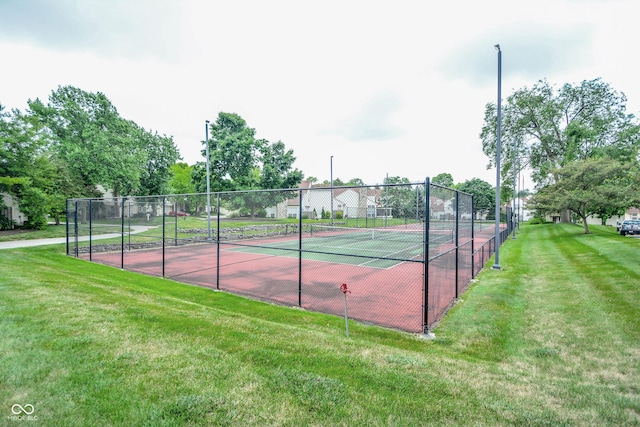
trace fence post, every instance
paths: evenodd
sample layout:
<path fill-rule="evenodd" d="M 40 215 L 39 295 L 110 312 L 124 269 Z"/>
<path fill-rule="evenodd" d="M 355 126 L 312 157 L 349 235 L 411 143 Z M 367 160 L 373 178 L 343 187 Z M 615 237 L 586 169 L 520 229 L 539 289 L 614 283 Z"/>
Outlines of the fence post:
<path fill-rule="evenodd" d="M 303 202 L 303 196 L 302 189 L 299 189 L 299 210 L 298 233 L 299 237 L 298 242 L 299 249 L 298 270 L 298 306 L 302 306 L 301 302 L 302 294 L 302 214 L 303 210 L 302 206 Z"/>
<path fill-rule="evenodd" d="M 92 261 L 92 230 L 92 201 L 93 200 L 89 199 L 89 260 Z"/>
<path fill-rule="evenodd" d="M 455 228 L 455 270 L 456 274 L 455 281 L 455 298 L 458 299 L 459 297 L 459 224 L 460 214 L 459 197 L 459 193 L 456 189 L 455 196 L 456 209 Z"/>
<path fill-rule="evenodd" d="M 165 248 L 166 228 L 166 217 L 165 212 L 166 196 L 163 196 L 162 199 L 162 276 L 164 279 L 165 275 Z"/>
<path fill-rule="evenodd" d="M 475 216 L 474 201 L 474 197 L 475 196 L 471 195 L 471 250 L 471 277 L 475 279 L 475 246 L 474 242 L 475 234 Z"/>
<path fill-rule="evenodd" d="M 65 219 L 66 239 L 66 254 L 70 256 L 69 233 L 69 199 L 67 198 L 65 202 Z"/>
<path fill-rule="evenodd" d="M 423 333 L 428 333 L 428 311 L 429 292 L 428 288 L 429 284 L 428 278 L 429 270 L 429 242 L 430 198 L 430 180 L 428 176 L 425 180 L 425 196 L 424 229 L 424 234 L 423 241 L 424 245 L 423 250 L 424 253 L 423 258 L 423 307 L 424 311 L 423 316 Z"/>
<path fill-rule="evenodd" d="M 216 289 L 220 290 L 220 208 L 221 204 L 220 199 L 220 193 L 217 193 L 217 217 L 216 222 L 217 220 L 216 241 L 217 248 L 216 251 Z M 210 222 L 210 212 L 208 212 L 209 220 Z M 210 241 L 210 235 L 209 238 Z"/>
<path fill-rule="evenodd" d="M 78 258 L 79 256 L 79 249 L 78 247 L 79 243 L 79 239 L 78 234 L 79 236 L 78 217 L 78 202 L 76 199 L 75 206 L 74 218 L 75 244 L 75 257 Z"/>
<path fill-rule="evenodd" d="M 124 229 L 125 225 L 124 216 L 125 208 L 124 197 L 122 197 L 121 200 L 121 269 L 124 269 L 124 246 L 125 234 Z"/>

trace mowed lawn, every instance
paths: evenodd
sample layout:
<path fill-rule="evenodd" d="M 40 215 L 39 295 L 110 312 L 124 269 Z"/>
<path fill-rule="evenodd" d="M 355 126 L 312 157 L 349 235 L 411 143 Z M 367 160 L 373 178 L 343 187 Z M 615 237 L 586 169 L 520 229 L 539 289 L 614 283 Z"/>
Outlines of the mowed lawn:
<path fill-rule="evenodd" d="M 608 227 L 593 227 L 591 235 L 582 235 L 582 226 L 550 225 L 524 226 L 515 240 L 509 239 L 500 251 L 501 270 L 485 269 L 436 330 L 434 340 L 351 322 L 349 339 L 345 336 L 344 319 L 250 300 L 224 293 L 131 273 L 64 256 L 62 246 L 0 251 L 0 425 L 113 426 L 177 426 L 181 425 L 378 426 L 458 425 L 481 426 L 640 426 L 640 239 L 619 236 Z"/>

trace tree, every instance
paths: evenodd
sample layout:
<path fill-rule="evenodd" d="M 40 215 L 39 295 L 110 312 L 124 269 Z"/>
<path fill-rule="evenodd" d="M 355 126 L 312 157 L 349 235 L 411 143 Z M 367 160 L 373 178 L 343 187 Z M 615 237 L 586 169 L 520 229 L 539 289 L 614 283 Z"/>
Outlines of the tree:
<path fill-rule="evenodd" d="M 509 177 L 513 170 L 513 141 L 517 142 L 516 153 L 517 171 L 527 167 L 532 170 L 532 178 L 539 188 L 558 181 L 557 171 L 573 161 L 604 155 L 618 158 L 627 157 L 636 158 L 640 141 L 640 128 L 634 116 L 626 113 L 626 97 L 599 79 L 582 81 L 579 85 L 564 84 L 558 91 L 545 80 L 539 81 L 531 88 L 525 87 L 516 91 L 506 99 L 502 113 L 501 140 L 505 142 L 501 148 L 502 177 Z M 483 128 L 480 135 L 485 153 L 490 159 L 490 166 L 495 166 L 497 117 L 497 108 L 493 102 L 486 105 Z"/>
<path fill-rule="evenodd" d="M 640 170 L 637 162 L 630 164 L 606 157 L 600 157 L 574 161 L 563 167 L 553 171 L 554 175 L 558 178 L 557 182 L 547 186 L 533 196 L 533 204 L 536 210 L 544 212 L 559 212 L 565 208 L 582 220 L 585 234 L 589 233 L 587 218 L 592 215 L 605 215 L 609 212 L 616 211 L 623 211 L 628 207 L 640 204 Z"/>
<path fill-rule="evenodd" d="M 196 191 L 191 175 L 193 167 L 183 162 L 178 162 L 170 167 L 171 177 L 169 184 L 169 193 L 174 194 L 186 194 L 195 193 Z"/>
<path fill-rule="evenodd" d="M 210 124 L 211 136 L 209 140 L 210 183 L 211 191 L 224 191 L 237 190 L 251 187 L 252 172 L 257 165 L 257 155 L 259 148 L 255 138 L 255 130 L 248 127 L 245 121 L 238 114 L 220 112 L 215 123 Z M 206 156 L 206 147 L 203 151 L 203 156 Z"/>
<path fill-rule="evenodd" d="M 485 214 L 491 212 L 495 209 L 495 188 L 485 181 L 478 178 L 474 178 L 457 185 L 457 190 L 473 195 L 473 209 L 476 214 Z"/>
<path fill-rule="evenodd" d="M 238 114 L 220 112 L 215 123 L 211 124 L 211 136 L 209 140 L 210 186 L 211 191 L 230 191 L 292 188 L 297 187 L 303 178 L 303 173 L 292 166 L 296 159 L 292 150 L 287 150 L 284 144 L 280 141 L 272 143 L 265 139 L 256 139 L 254 129 L 248 127 L 245 121 Z M 227 198 L 226 203 L 230 208 L 248 212 L 253 217 L 258 211 L 291 197 L 291 192 L 240 192 Z M 192 176 L 198 191 L 206 191 L 206 163 L 200 162 L 194 166 Z M 207 155 L 205 147 L 202 155 Z"/>
<path fill-rule="evenodd" d="M 396 176 L 394 177 L 386 177 L 384 181 L 388 186 L 383 189 L 381 195 L 381 201 L 384 207 L 391 208 L 391 216 L 398 218 L 412 218 L 416 217 L 416 204 L 421 198 L 416 196 L 416 190 L 409 185 L 411 182 L 408 178 Z"/>
<path fill-rule="evenodd" d="M 140 184 L 137 195 L 159 195 L 168 193 L 172 176 L 172 167 L 181 157 L 179 152 L 172 138 L 139 128 L 132 124 L 138 135 L 138 144 L 140 144 L 146 155 L 146 162 L 141 165 L 142 169 L 140 179 Z"/>
<path fill-rule="evenodd" d="M 352 178 L 345 184 L 348 186 L 364 186 L 365 184 L 363 180 L 359 178 Z"/>
<path fill-rule="evenodd" d="M 10 113 L 3 112 L 0 105 L 0 178 L 4 177 L 3 191 L 7 191 L 16 197 L 22 212 L 27 216 L 26 226 L 33 228 L 43 228 L 46 224 L 46 214 L 52 214 L 58 224 L 65 210 L 63 197 L 59 196 L 60 185 L 67 169 L 62 165 L 57 164 L 50 146 L 50 139 L 40 122 L 14 108 Z"/>
<path fill-rule="evenodd" d="M 134 122 L 123 119 L 118 113 L 115 107 L 104 94 L 87 92 L 72 86 L 63 86 L 52 92 L 49 98 L 49 102 L 46 106 L 38 99 L 28 102 L 30 116 L 46 129 L 46 134 L 51 136 L 51 149 L 60 160 L 64 162 L 86 189 L 100 185 L 113 192 L 114 196 L 136 194 L 162 193 L 170 177 L 168 169 L 180 156 L 171 138 L 150 133 L 139 127 Z"/>
<path fill-rule="evenodd" d="M 454 181 L 452 175 L 448 173 L 441 173 L 432 178 L 431 183 L 434 184 L 449 188 L 453 188 L 454 186 Z"/>

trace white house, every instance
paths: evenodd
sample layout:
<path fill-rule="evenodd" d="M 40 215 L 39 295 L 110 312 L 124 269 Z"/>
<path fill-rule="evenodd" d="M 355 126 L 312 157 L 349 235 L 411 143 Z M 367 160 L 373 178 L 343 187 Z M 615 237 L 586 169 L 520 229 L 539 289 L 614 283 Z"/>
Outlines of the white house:
<path fill-rule="evenodd" d="M 314 185 L 309 181 L 304 180 L 298 188 L 302 189 L 302 216 L 313 219 L 320 218 L 323 211 L 330 212 L 333 208 L 334 216 L 339 213 L 350 218 L 359 218 L 381 216 L 386 212 L 381 203 L 382 190 L 369 187 L 347 188 L 322 185 Z M 296 196 L 273 207 L 267 209 L 267 216 L 275 218 L 297 218 L 300 211 L 300 197 Z"/>
<path fill-rule="evenodd" d="M 0 212 L 3 216 L 7 218 L 11 221 L 18 226 L 22 226 L 28 218 L 19 210 L 18 204 L 18 200 L 11 195 L 7 193 L 0 193 L 0 197 L 5 205 Z"/>

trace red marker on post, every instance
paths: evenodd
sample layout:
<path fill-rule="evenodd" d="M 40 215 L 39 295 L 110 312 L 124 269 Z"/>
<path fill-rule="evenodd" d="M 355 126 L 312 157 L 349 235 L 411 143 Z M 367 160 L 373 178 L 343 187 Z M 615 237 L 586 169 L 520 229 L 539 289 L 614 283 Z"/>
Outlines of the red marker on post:
<path fill-rule="evenodd" d="M 345 318 L 346 336 L 349 337 L 348 322 L 347 301 L 347 293 L 351 293 L 351 292 L 348 288 L 346 283 L 344 283 L 340 286 L 340 290 L 343 292 L 344 298 L 344 304 Z"/>

